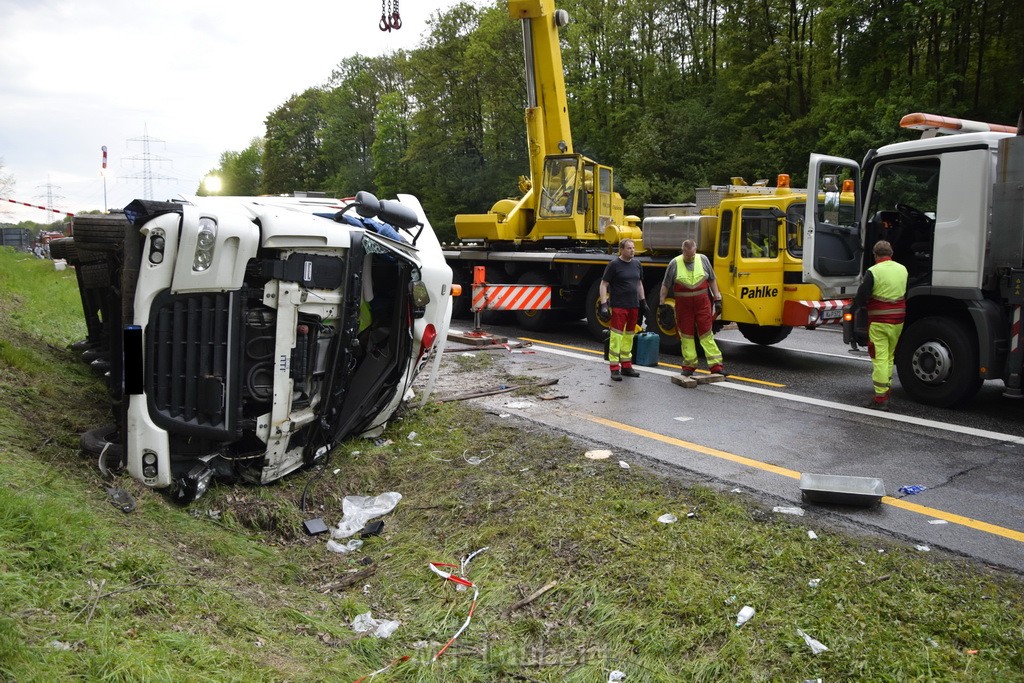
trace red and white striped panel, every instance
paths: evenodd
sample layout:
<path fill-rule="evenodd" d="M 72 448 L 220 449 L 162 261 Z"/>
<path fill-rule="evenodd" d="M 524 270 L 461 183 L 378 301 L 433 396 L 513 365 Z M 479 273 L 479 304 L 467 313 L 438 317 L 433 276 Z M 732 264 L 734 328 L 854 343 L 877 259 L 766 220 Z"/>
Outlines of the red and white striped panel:
<path fill-rule="evenodd" d="M 1014 305 L 1012 311 L 1011 338 L 1011 343 L 1010 352 L 1015 353 L 1019 347 L 1021 339 L 1021 305 Z"/>
<path fill-rule="evenodd" d="M 831 300 L 816 300 L 784 301 L 782 324 L 788 326 L 815 327 L 825 324 L 833 324 L 842 322 L 842 309 L 853 301 L 850 299 L 835 299 Z"/>
<path fill-rule="evenodd" d="M 542 285 L 489 285 L 473 286 L 472 310 L 542 310 L 551 308 L 551 287 Z"/>

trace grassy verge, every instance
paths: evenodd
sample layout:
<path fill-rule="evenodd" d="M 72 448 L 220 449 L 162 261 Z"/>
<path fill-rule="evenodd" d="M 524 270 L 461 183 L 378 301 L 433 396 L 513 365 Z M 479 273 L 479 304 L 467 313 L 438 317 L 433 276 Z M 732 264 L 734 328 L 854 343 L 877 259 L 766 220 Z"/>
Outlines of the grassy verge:
<path fill-rule="evenodd" d="M 47 262 L 19 259 L 0 249 L 0 568 L 0 678 L 18 681 L 91 680 L 118 681 L 353 681 L 408 655 L 373 681 L 606 681 L 612 669 L 626 672 L 626 681 L 1024 680 L 1022 580 L 969 564 L 936 560 L 895 543 L 846 536 L 815 526 L 819 539 L 808 539 L 809 521 L 775 517 L 737 497 L 619 467 L 616 458 L 594 462 L 583 457 L 584 445 L 509 424 L 462 402 L 431 406 L 396 419 L 386 435 L 392 444 L 352 441 L 336 451 L 323 471 L 299 473 L 272 487 L 218 487 L 184 510 L 124 477 L 114 482 L 135 494 L 139 508 L 128 516 L 107 502 L 106 483 L 77 450 L 77 433 L 106 421 L 105 388 L 65 346 L 84 334 L 73 282 Z M 331 526 L 339 520 L 343 495 L 373 495 L 398 490 L 404 498 L 385 520 L 385 531 L 351 555 L 336 555 L 301 532 L 301 521 L 321 515 Z M 471 625 L 437 662 L 431 659 L 464 622 L 472 595 L 430 572 L 428 562 L 454 562 L 483 547 L 466 572 L 481 592 Z M 365 611 L 402 624 L 388 640 L 358 635 L 349 624 Z M 756 608 L 754 619 L 737 629 L 734 616 L 744 604 Z M 824 643 L 830 650 L 814 656 L 797 628 Z M 656 522 L 666 512 L 680 518 L 674 525 Z M 463 360 L 458 370 L 472 373 L 475 361 Z M 309 510 L 298 509 L 305 490 Z"/>

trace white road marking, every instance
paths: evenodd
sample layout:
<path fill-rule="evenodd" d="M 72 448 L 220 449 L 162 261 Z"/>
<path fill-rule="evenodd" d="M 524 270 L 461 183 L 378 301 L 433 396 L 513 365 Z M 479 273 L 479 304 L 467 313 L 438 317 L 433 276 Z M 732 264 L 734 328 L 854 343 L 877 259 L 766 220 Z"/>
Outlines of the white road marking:
<path fill-rule="evenodd" d="M 756 394 L 788 401 L 899 422 L 914 426 L 921 427 L 1008 443 L 1024 444 L 1024 437 L 1003 433 L 947 423 L 921 418 L 877 411 L 859 406 L 853 406 L 831 401 L 796 395 L 775 390 L 751 386 L 735 381 L 725 381 L 707 385 L 707 390 L 714 388 L 721 388 Z M 603 364 L 607 363 L 601 357 L 535 344 L 533 348 L 540 352 L 568 357 L 583 361 Z M 640 371 L 670 377 L 677 375 L 676 371 L 657 367 L 635 366 Z"/>
<path fill-rule="evenodd" d="M 682 422 L 693 420 L 694 418 L 686 416 L 678 416 L 680 417 L 675 417 L 674 420 Z"/>

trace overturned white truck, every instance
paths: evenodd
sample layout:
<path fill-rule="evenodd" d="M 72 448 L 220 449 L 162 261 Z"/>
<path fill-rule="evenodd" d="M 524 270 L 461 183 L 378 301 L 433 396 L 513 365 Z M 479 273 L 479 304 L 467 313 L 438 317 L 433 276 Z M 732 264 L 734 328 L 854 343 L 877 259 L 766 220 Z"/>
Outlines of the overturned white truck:
<path fill-rule="evenodd" d="M 169 489 L 184 504 L 204 493 L 212 477 L 267 483 L 320 460 L 345 437 L 378 434 L 403 402 L 412 397 L 411 384 L 422 369 L 436 374 L 451 314 L 452 273 L 418 201 L 409 195 L 383 201 L 366 192 L 350 200 L 289 197 L 210 197 L 170 202 L 136 201 L 125 207 L 126 228 L 119 274 L 123 334 L 111 338 L 111 390 L 121 422 L 111 439 L 123 447 L 122 461 L 131 475 L 150 487 Z"/>

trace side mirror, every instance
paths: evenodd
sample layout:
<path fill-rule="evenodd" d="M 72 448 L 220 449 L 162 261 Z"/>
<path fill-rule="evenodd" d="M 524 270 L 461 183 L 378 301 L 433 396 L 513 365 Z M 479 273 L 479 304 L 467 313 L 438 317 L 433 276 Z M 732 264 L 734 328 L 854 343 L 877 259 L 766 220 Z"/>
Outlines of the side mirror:
<path fill-rule="evenodd" d="M 409 230 L 420 225 L 418 218 L 414 211 L 397 201 L 391 200 L 380 200 L 370 192 L 360 191 L 356 194 L 353 205 L 358 215 L 365 218 L 376 218 L 397 228 Z"/>

